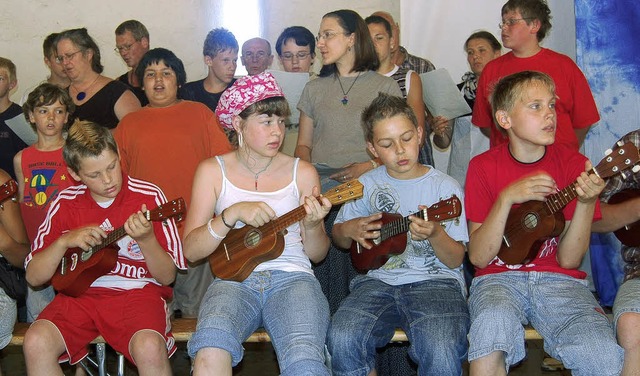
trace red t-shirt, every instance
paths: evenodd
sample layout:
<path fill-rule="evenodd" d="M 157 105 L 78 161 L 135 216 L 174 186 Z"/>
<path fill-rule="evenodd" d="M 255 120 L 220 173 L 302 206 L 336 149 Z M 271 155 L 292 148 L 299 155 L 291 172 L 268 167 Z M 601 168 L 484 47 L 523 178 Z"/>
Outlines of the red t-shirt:
<path fill-rule="evenodd" d="M 493 147 L 507 142 L 507 136 L 503 134 L 495 127 L 493 113 L 489 100 L 493 88 L 500 78 L 515 73 L 527 70 L 539 71 L 548 74 L 555 81 L 557 98 L 556 106 L 557 118 L 556 144 L 566 143 L 572 145 L 577 152 L 579 145 L 574 130 L 588 127 L 599 121 L 600 117 L 594 99 L 587 81 L 583 74 L 578 67 L 569 57 L 543 47 L 536 55 L 526 58 L 518 58 L 511 52 L 493 60 L 487 64 L 483 70 L 478 83 L 475 103 L 472 116 L 472 123 L 478 127 L 491 129 L 490 145 Z"/>
<path fill-rule="evenodd" d="M 507 143 L 498 146 L 472 159 L 469 165 L 465 188 L 465 209 L 468 220 L 477 223 L 484 222 L 499 194 L 504 188 L 513 182 L 525 176 L 540 172 L 545 172 L 551 176 L 557 184 L 559 189 L 563 189 L 574 183 L 576 179 L 584 169 L 586 157 L 573 150 L 569 145 L 554 145 L 547 146 L 545 155 L 539 161 L 529 164 L 521 163 L 511 156 Z M 556 257 L 559 238 L 554 236 L 543 243 L 535 259 L 525 265 L 507 265 L 497 257 L 492 260 L 487 267 L 476 269 L 476 276 L 514 270 L 523 271 L 555 272 L 569 275 L 576 278 L 585 278 L 586 274 L 580 270 L 562 268 L 558 263 Z M 562 211 L 567 221 L 571 221 L 576 205 L 575 198 Z M 596 202 L 594 221 L 601 218 L 599 202 Z"/>

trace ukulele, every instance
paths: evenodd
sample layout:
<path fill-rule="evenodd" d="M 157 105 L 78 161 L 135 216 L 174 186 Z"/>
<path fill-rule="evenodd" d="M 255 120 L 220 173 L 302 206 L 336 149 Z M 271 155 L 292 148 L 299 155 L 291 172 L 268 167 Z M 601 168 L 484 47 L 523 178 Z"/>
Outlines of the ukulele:
<path fill-rule="evenodd" d="M 86 251 L 80 248 L 72 248 L 67 250 L 51 280 L 52 285 L 56 291 L 72 297 L 77 297 L 86 291 L 95 280 L 111 271 L 116 265 L 119 247 L 114 243 L 125 236 L 126 232 L 123 225 L 108 234 L 99 245 L 91 247 Z M 183 198 L 178 198 L 155 208 L 151 211 L 147 210 L 144 214 L 148 221 L 164 221 L 176 216 L 181 220 L 186 208 Z"/>
<path fill-rule="evenodd" d="M 617 239 L 623 244 L 627 246 L 634 247 L 640 246 L 640 238 L 639 233 L 635 232 L 640 230 L 640 221 L 638 221 L 627 225 L 613 232 Z M 627 189 L 619 192 L 610 197 L 608 204 L 614 204 L 621 203 L 639 196 L 640 194 L 640 190 L 636 189 Z"/>
<path fill-rule="evenodd" d="M 409 230 L 410 221 L 409 216 L 405 217 L 396 213 L 382 213 L 380 236 L 372 240 L 374 244 L 372 248 L 368 249 L 361 247 L 359 243 L 354 241 L 352 243 L 350 252 L 352 262 L 355 268 L 361 271 L 366 271 L 372 269 L 377 269 L 386 263 L 390 256 L 400 254 L 405 251 L 407 244 L 407 236 L 405 235 Z M 421 210 L 412 215 L 428 221 L 442 222 L 448 220 L 458 218 L 461 214 L 462 209 L 460 199 L 454 195 L 451 198 L 437 202 L 429 207 Z"/>
<path fill-rule="evenodd" d="M 565 226 L 565 221 L 562 209 L 577 196 L 575 182 L 560 191 L 547 197 L 545 201 L 529 201 L 511 209 L 505 227 L 502 244 L 497 256 L 505 263 L 510 265 L 530 263 L 536 256 L 543 242 L 552 237 L 560 236 Z M 638 148 L 632 143 L 624 143 L 618 142 L 614 150 L 609 150 L 605 152 L 606 157 L 595 167 L 587 173 L 593 173 L 604 179 L 608 178 L 626 169 L 633 167 L 634 172 L 640 170 L 640 166 L 634 166 L 640 159 Z"/>
<path fill-rule="evenodd" d="M 18 186 L 15 180 L 10 179 L 6 182 L 0 186 L 0 209 L 4 209 L 3 202 L 10 199 L 14 202 L 18 202 L 17 201 Z"/>
<path fill-rule="evenodd" d="M 303 205 L 257 228 L 249 225 L 236 229 L 232 229 L 209 257 L 211 271 L 215 276 L 223 279 L 241 282 L 247 278 L 255 268 L 259 264 L 279 257 L 284 252 L 286 228 L 303 219 L 307 215 Z M 363 185 L 357 180 L 352 180 L 329 190 L 323 195 L 334 205 L 340 204 L 350 200 L 362 197 L 363 193 Z"/>

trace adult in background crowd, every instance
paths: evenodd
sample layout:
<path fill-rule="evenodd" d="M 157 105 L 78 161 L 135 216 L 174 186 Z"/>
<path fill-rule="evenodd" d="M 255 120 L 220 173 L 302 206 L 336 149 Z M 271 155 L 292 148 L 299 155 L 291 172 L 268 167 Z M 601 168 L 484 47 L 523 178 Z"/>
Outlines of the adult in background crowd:
<path fill-rule="evenodd" d="M 155 48 L 146 53 L 138 65 L 136 73 L 150 103 L 140 110 L 132 113 L 123 118 L 114 133 L 120 152 L 121 161 L 124 171 L 133 177 L 152 182 L 161 188 L 169 200 L 183 196 L 188 209 L 190 207 L 191 187 L 197 166 L 204 159 L 229 152 L 231 147 L 214 114 L 204 104 L 178 99 L 178 89 L 186 82 L 186 74 L 182 61 L 172 52 L 163 48 Z M 187 273 L 178 273 L 174 289 L 175 309 L 180 310 L 184 317 L 196 317 L 201 300 L 212 278 L 208 263 L 202 263 L 194 267 L 189 267 Z M 182 236 L 183 222 L 179 222 L 178 231 Z"/>
<path fill-rule="evenodd" d="M 29 94 L 38 86 L 42 83 L 46 82 L 55 85 L 64 89 L 68 88 L 70 84 L 70 80 L 67 76 L 63 66 L 56 61 L 56 53 L 55 40 L 59 33 L 51 33 L 43 40 L 43 50 L 44 62 L 50 73 L 46 80 L 25 90 L 20 102 L 20 106 L 25 103 Z"/>
<path fill-rule="evenodd" d="M 119 25 L 115 31 L 116 44 L 115 51 L 120 55 L 127 66 L 131 68 L 128 72 L 117 78 L 117 80 L 127 85 L 137 97 L 143 107 L 148 103 L 145 93 L 141 88 L 141 84 L 138 80 L 135 73 L 136 68 L 143 56 L 150 49 L 149 33 L 146 27 L 140 22 L 136 20 L 127 20 Z"/>
<path fill-rule="evenodd" d="M 57 61 L 62 64 L 71 82 L 69 92 L 76 107 L 74 118 L 91 121 L 110 129 L 115 128 L 120 120 L 127 114 L 140 109 L 140 102 L 125 84 L 102 75 L 103 69 L 99 47 L 88 33 L 86 28 L 79 28 L 62 31 L 56 39 Z"/>
<path fill-rule="evenodd" d="M 256 37 L 248 40 L 242 44 L 242 51 L 241 60 L 249 75 L 255 75 L 263 72 L 271 66 L 273 59 L 270 42 L 265 39 Z"/>
<path fill-rule="evenodd" d="M 451 145 L 451 150 L 448 167 L 448 174 L 457 180 L 464 189 L 467 168 L 471 158 L 489 149 L 489 139 L 480 132 L 478 128 L 471 125 L 471 116 L 463 116 L 457 119 L 448 119 L 438 116 L 433 127 L 434 135 L 434 144 L 443 150 Z M 478 81 L 486 64 L 501 55 L 502 46 L 492 33 L 485 31 L 478 31 L 471 34 L 465 42 L 464 47 L 470 69 L 462 77 L 462 82 L 457 85 L 470 108 L 474 109 Z"/>

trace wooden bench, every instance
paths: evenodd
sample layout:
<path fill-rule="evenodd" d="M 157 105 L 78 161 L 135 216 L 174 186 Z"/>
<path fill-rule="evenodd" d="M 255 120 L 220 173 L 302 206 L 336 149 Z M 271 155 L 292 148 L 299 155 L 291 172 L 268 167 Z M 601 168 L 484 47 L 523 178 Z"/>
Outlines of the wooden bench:
<path fill-rule="evenodd" d="M 176 342 L 188 342 L 195 331 L 197 320 L 192 318 L 172 319 L 172 332 Z M 100 376 L 107 376 L 105 362 L 105 342 L 101 335 L 90 343 L 97 345 L 96 360 L 88 359 L 98 370 Z M 16 323 L 14 328 L 13 335 L 9 345 L 22 346 L 24 341 L 24 336 L 30 324 L 26 323 Z M 270 342 L 270 337 L 264 329 L 259 329 L 250 336 L 245 342 L 253 343 L 262 342 Z M 401 329 L 396 329 L 390 343 L 399 343 L 408 342 L 406 333 Z M 529 326 L 525 327 L 525 340 L 541 340 L 542 338 L 536 330 Z M 124 357 L 118 353 L 118 376 L 123 375 L 124 369 Z"/>

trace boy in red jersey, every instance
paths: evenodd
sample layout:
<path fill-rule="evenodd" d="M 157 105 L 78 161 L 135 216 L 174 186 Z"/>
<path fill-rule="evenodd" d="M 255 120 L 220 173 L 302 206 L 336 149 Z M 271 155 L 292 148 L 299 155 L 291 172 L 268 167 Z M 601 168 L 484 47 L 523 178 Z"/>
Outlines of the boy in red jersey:
<path fill-rule="evenodd" d="M 100 244 L 114 228 L 123 226 L 128 235 L 117 241 L 119 249 L 116 266 L 108 273 L 94 281 L 88 289 L 78 297 L 72 297 L 60 292 L 43 311 L 25 335 L 24 350 L 28 374 L 33 375 L 48 375 L 61 373 L 58 363 L 59 359 L 76 363 L 87 355 L 86 345 L 101 334 L 109 344 L 137 366 L 140 375 L 171 375 L 171 369 L 168 358 L 176 349 L 170 329 L 166 300 L 173 294 L 169 285 L 175 280 L 176 268 L 186 268 L 181 245 L 174 220 L 168 220 L 165 225 L 159 222 L 149 222 L 142 212 L 165 203 L 166 199 L 160 189 L 153 184 L 126 176 L 121 171 L 117 146 L 109 130 L 94 123 L 80 122 L 72 125 L 64 146 L 63 155 L 71 176 L 84 184 L 64 189 L 51 205 L 25 263 L 28 282 L 37 287 L 50 281 L 67 249 L 80 248 L 86 251 Z"/>
<path fill-rule="evenodd" d="M 622 367 L 622 350 L 616 343 L 611 324 L 584 281 L 586 274 L 578 269 L 589 244 L 592 219 L 600 219 L 598 196 L 604 186 L 602 178 L 586 172 L 591 166 L 584 157 L 567 144 L 554 144 L 556 129 L 556 98 L 554 81 L 547 75 L 539 72 L 524 71 L 503 78 L 497 84 L 491 97 L 496 123 L 507 133 L 509 141 L 473 158 L 469 166 L 465 189 L 465 208 L 469 225 L 469 257 L 477 269 L 470 291 L 469 308 L 471 318 L 469 358 L 471 375 L 506 375 L 509 367 L 525 357 L 523 324 L 530 324 L 543 336 L 545 350 L 576 375 L 619 375 Z M 504 236 L 515 229 L 506 226 L 511 208 L 530 201 L 546 201 L 550 195 L 572 184 L 578 197 L 564 208 L 565 228 L 561 235 L 545 240 L 531 261 L 512 265 L 505 263 L 498 255 Z M 511 242 L 510 252 L 528 251 L 529 246 Z M 550 219 L 540 216 L 539 221 Z"/>

